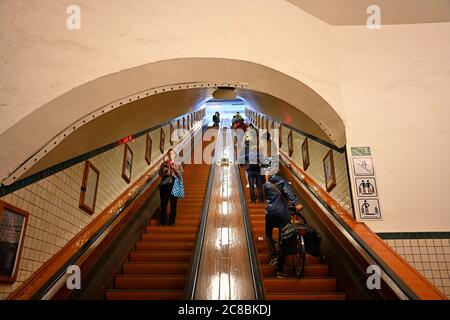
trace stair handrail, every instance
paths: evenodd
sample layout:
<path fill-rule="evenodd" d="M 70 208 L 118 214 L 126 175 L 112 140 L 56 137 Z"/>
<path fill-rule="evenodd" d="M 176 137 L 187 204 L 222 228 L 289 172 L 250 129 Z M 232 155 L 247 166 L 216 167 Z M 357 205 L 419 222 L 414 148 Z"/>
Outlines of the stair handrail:
<path fill-rule="evenodd" d="M 238 180 L 238 187 L 240 198 L 241 208 L 243 216 L 244 225 L 245 233 L 246 233 L 247 247 L 250 263 L 250 268 L 252 276 L 252 280 L 255 294 L 256 300 L 264 300 L 265 298 L 262 275 L 259 262 L 256 251 L 254 239 L 249 217 L 248 209 L 246 203 L 245 196 L 240 173 L 239 164 L 234 164 Z"/>
<path fill-rule="evenodd" d="M 217 152 L 215 150 L 211 165 L 208 180 L 207 187 L 204 194 L 204 199 L 203 206 L 201 212 L 200 219 L 200 223 L 192 260 L 188 275 L 188 280 L 186 286 L 185 292 L 185 296 L 186 300 L 194 300 L 198 276 L 200 267 L 200 263 L 203 244 L 204 239 L 206 230 L 206 222 L 208 214 L 209 209 L 209 205 L 214 174 L 215 172 L 216 158 Z"/>

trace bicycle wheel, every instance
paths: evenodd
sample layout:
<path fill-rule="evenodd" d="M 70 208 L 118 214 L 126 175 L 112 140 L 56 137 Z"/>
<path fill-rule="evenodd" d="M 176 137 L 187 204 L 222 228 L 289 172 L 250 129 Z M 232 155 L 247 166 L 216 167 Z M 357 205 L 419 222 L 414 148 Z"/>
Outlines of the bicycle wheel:
<path fill-rule="evenodd" d="M 302 236 L 299 237 L 301 238 L 297 240 L 297 253 L 294 255 L 292 255 L 293 265 L 293 271 L 295 276 L 298 277 L 302 277 L 304 272 L 305 265 L 306 259 L 306 253 L 304 241 Z"/>

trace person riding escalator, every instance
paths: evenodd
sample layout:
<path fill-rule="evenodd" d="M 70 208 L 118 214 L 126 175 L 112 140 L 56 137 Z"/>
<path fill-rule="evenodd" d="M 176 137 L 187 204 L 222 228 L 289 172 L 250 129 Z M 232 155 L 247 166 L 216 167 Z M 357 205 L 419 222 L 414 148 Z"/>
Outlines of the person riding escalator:
<path fill-rule="evenodd" d="M 294 193 L 289 183 L 280 176 L 276 174 L 270 176 L 269 180 L 264 185 L 265 196 L 267 201 L 265 213 L 265 229 L 266 239 L 268 244 L 271 257 L 269 264 L 273 265 L 277 265 L 277 277 L 281 278 L 286 277 L 284 270 L 284 264 L 285 256 L 280 250 L 276 251 L 275 242 L 272 235 L 274 227 L 279 229 L 279 236 L 281 233 L 281 229 L 290 222 L 291 215 L 289 209 L 291 207 L 295 207 L 295 211 L 300 212 L 303 207 Z"/>

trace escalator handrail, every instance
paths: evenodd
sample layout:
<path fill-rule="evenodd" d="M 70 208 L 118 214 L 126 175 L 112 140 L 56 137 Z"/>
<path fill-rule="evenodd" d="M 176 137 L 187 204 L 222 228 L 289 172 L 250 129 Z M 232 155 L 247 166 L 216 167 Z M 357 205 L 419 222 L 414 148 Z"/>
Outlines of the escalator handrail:
<path fill-rule="evenodd" d="M 262 275 L 261 274 L 259 262 L 256 251 L 253 234 L 249 218 L 248 208 L 247 207 L 240 173 L 239 164 L 234 164 L 236 172 L 236 176 L 238 180 L 238 187 L 240 198 L 242 212 L 243 214 L 244 226 L 246 234 L 247 244 L 248 253 L 250 262 L 250 268 L 252 275 L 253 284 L 255 293 L 256 300 L 265 300 Z"/>
<path fill-rule="evenodd" d="M 362 248 L 378 265 L 384 272 L 392 281 L 403 293 L 408 299 L 415 300 L 420 300 L 420 297 L 393 271 L 378 255 L 373 249 L 369 247 L 361 237 L 353 231 L 353 230 L 332 207 L 319 196 L 309 184 L 305 182 L 303 178 L 280 156 L 280 161 L 284 163 L 285 165 L 292 173 L 302 184 L 319 202 L 331 215 L 347 232 Z"/>
<path fill-rule="evenodd" d="M 186 300 L 194 300 L 197 281 L 200 267 L 200 263 L 203 244 L 206 228 L 206 222 L 208 214 L 209 209 L 209 205 L 213 180 L 215 169 L 217 151 L 215 150 L 211 165 L 208 180 L 207 187 L 205 191 L 204 198 L 203 206 L 201 212 L 200 219 L 200 223 L 192 260 L 185 291 L 185 296 Z"/>

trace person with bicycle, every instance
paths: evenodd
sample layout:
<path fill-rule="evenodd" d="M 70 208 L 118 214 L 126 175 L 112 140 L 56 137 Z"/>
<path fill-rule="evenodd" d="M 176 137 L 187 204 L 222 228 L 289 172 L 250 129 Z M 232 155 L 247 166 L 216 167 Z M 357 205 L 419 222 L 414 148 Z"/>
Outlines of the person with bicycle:
<path fill-rule="evenodd" d="M 277 265 L 277 277 L 280 278 L 286 277 L 284 270 L 284 262 L 285 258 L 283 253 L 276 249 L 272 234 L 274 228 L 278 228 L 280 234 L 283 227 L 290 222 L 291 218 L 290 207 L 295 208 L 295 212 L 300 212 L 303 208 L 289 183 L 280 176 L 276 174 L 273 174 L 264 185 L 265 194 L 267 202 L 265 212 L 265 233 L 271 257 L 269 264 L 272 265 Z"/>

